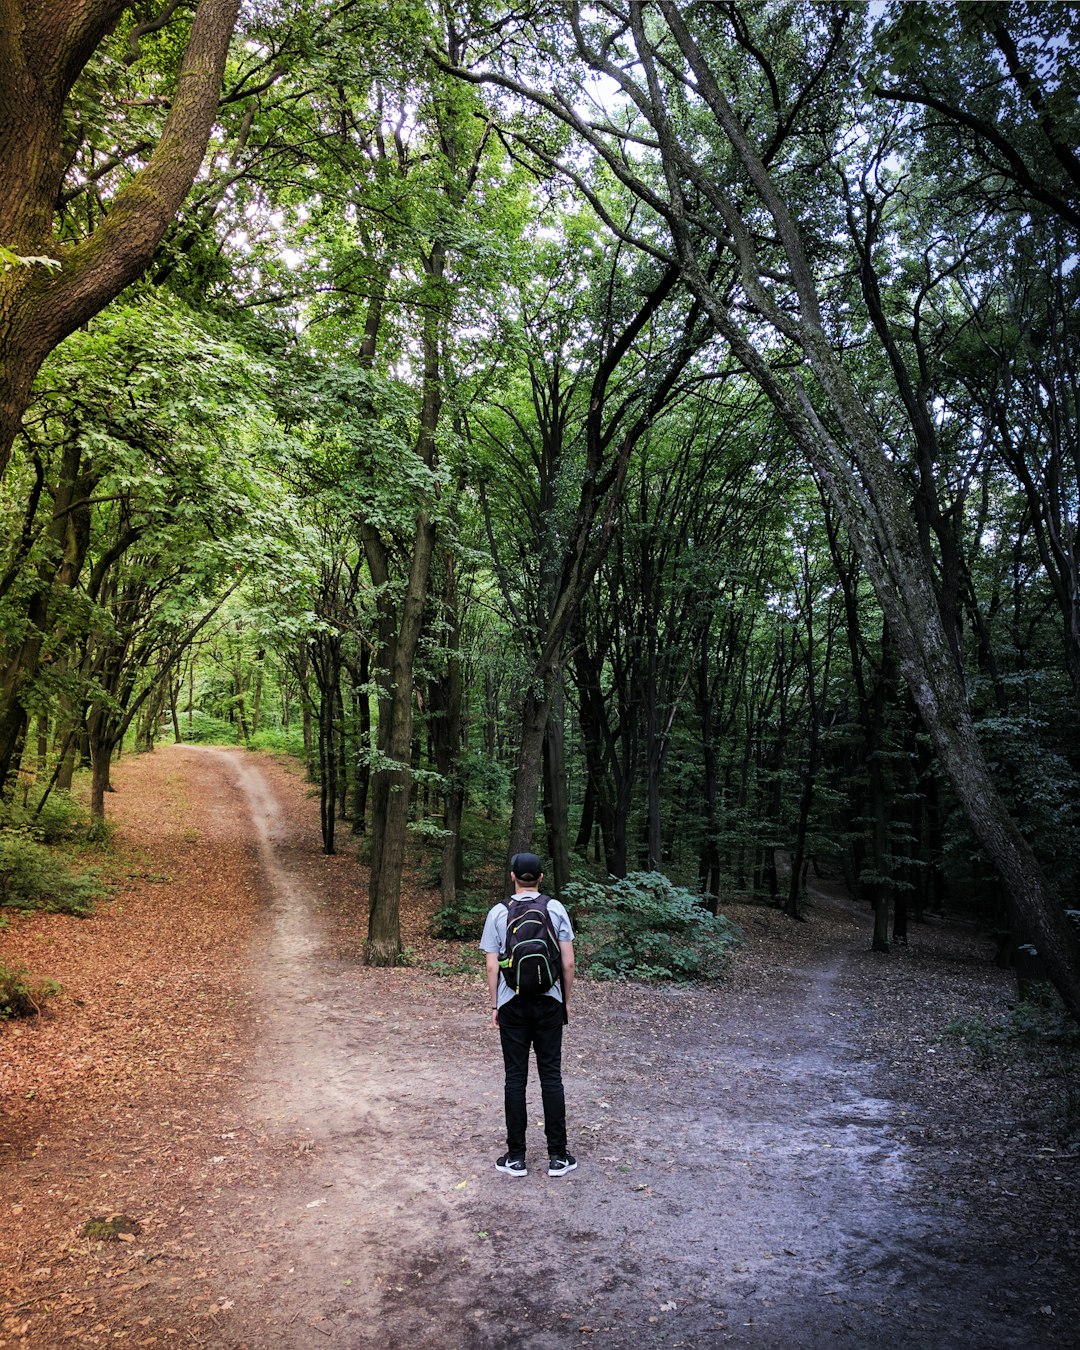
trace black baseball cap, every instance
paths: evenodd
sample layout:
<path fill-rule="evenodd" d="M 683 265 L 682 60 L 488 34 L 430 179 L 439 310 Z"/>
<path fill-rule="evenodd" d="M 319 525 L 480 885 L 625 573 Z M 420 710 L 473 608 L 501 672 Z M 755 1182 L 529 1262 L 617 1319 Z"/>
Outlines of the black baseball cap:
<path fill-rule="evenodd" d="M 527 852 L 522 852 L 514 855 L 510 862 L 510 870 L 520 881 L 536 881 L 542 873 L 542 865 L 541 860 L 537 855 Z"/>

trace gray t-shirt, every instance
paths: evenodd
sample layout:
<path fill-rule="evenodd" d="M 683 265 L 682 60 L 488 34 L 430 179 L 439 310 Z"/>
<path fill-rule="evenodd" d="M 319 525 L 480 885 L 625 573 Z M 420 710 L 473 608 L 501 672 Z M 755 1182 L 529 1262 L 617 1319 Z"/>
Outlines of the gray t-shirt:
<path fill-rule="evenodd" d="M 506 905 L 502 901 L 491 908 L 487 916 L 479 946 L 486 953 L 502 954 L 505 946 L 508 911 Z M 573 931 L 567 911 L 560 902 L 552 898 L 548 902 L 548 913 L 557 938 L 560 942 L 573 940 Z M 497 1007 L 501 1007 L 515 996 L 500 971 L 497 995 Z M 561 982 L 557 982 L 551 989 L 546 994 L 562 1002 Z M 536 898 L 540 891 L 518 891 L 515 899 Z"/>

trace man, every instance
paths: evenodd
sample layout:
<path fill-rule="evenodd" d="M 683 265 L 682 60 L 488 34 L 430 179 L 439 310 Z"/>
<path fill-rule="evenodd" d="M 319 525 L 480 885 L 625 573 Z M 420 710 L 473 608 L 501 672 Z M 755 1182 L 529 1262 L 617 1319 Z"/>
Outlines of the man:
<path fill-rule="evenodd" d="M 499 1030 L 504 1061 L 507 1152 L 496 1160 L 496 1169 L 513 1177 L 526 1177 L 526 1093 L 530 1046 L 534 1049 L 541 1088 L 549 1162 L 548 1176 L 561 1176 L 577 1168 L 576 1159 L 567 1151 L 565 1100 L 561 1071 L 562 1030 L 568 1011 L 574 976 L 573 932 L 566 909 L 555 899 L 546 899 L 547 910 L 561 956 L 561 976 L 548 991 L 534 995 L 519 995 L 508 985 L 500 967 L 500 957 L 506 950 L 508 902 L 498 902 L 488 913 L 479 946 L 485 952 L 492 1023 Z M 510 862 L 515 899 L 538 899 L 542 873 L 540 859 L 533 853 L 517 853 Z"/>

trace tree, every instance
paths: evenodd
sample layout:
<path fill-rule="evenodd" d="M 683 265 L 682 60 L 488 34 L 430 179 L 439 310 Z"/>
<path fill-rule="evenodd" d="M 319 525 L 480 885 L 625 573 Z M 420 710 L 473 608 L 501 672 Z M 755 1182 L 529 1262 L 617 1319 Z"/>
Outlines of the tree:
<path fill-rule="evenodd" d="M 465 78 L 489 81 L 526 97 L 566 122 L 661 222 L 670 242 L 659 245 L 653 233 L 639 239 L 640 247 L 667 257 L 742 365 L 766 393 L 838 512 L 885 611 L 902 670 L 943 765 L 980 841 L 1001 872 L 1017 921 L 1037 947 L 1069 1008 L 1080 1018 L 1080 947 L 1058 899 L 1004 803 L 979 745 L 960 672 L 903 482 L 884 449 L 869 390 L 861 389 L 830 304 L 824 264 L 832 252 L 833 219 L 805 195 L 824 165 L 839 160 L 839 103 L 848 47 L 855 41 L 848 11 L 798 10 L 799 27 L 789 26 L 796 11 L 762 11 L 752 35 L 738 6 L 718 5 L 690 10 L 662 1 L 607 5 L 601 15 L 583 6 L 571 6 L 569 23 L 579 57 L 589 68 L 617 84 L 630 111 L 623 117 L 588 117 L 579 98 L 528 87 L 498 70 L 461 72 Z M 825 133 L 792 135 L 799 118 Z M 821 112 L 815 124 L 806 117 L 810 106 Z M 733 61 L 743 77 L 730 79 Z"/>
<path fill-rule="evenodd" d="M 68 162 L 66 112 L 73 86 L 93 55 L 130 6 L 121 0 L 58 0 L 54 3 L 5 0 L 0 6 L 0 244 L 22 256 L 55 259 L 61 267 L 6 267 L 0 274 L 0 478 L 4 472 L 35 377 L 49 351 L 106 305 L 144 271 L 200 167 L 214 121 L 229 42 L 239 10 L 239 0 L 202 0 L 197 7 L 163 128 L 149 156 L 112 197 L 108 212 L 84 239 L 59 238 L 55 228 L 56 207 Z"/>
<path fill-rule="evenodd" d="M 172 674 L 186 646 L 261 546 L 274 507 L 261 452 L 279 444 L 259 384 L 268 371 L 249 349 L 228 340 L 223 326 L 162 297 L 143 297 L 140 303 L 111 307 L 50 356 L 42 369 L 0 502 L 26 501 L 25 509 L 4 512 L 0 551 L 6 562 L 0 580 L 0 754 L 15 767 L 32 712 L 52 718 L 66 738 L 80 731 L 83 706 L 90 706 L 95 755 L 95 809 L 101 810 L 111 752 L 160 677 Z"/>

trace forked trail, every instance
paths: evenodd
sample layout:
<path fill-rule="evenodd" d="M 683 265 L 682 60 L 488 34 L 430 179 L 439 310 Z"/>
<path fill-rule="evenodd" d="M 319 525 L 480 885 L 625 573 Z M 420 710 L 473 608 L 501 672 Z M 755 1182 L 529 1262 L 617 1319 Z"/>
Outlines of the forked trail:
<path fill-rule="evenodd" d="M 959 1048 L 931 1043 L 930 1030 L 999 977 L 965 953 L 944 951 L 883 963 L 867 956 L 868 916 L 822 895 L 806 925 L 748 906 L 731 913 L 747 935 L 730 975 L 713 988 L 667 990 L 581 981 L 564 1045 L 570 1140 L 581 1166 L 563 1179 L 545 1176 L 535 1074 L 530 1085 L 530 1176 L 513 1180 L 493 1170 L 503 1143 L 500 1057 L 481 973 L 439 979 L 428 966 L 370 971 L 357 960 L 364 923 L 362 873 L 353 860 L 320 855 L 316 806 L 299 777 L 272 761 L 239 751 L 172 747 L 118 766 L 116 812 L 124 847 L 191 855 L 144 905 L 181 907 L 225 876 L 247 877 L 247 938 L 200 959 L 199 979 L 216 981 L 218 1017 L 234 1016 L 243 1065 L 179 1136 L 154 1100 L 126 1109 L 124 1138 L 52 1121 L 38 1146 L 4 1160 L 0 1178 L 21 1204 L 38 1195 L 70 1234 L 92 1204 L 156 1214 L 137 1244 L 114 1256 L 71 1247 L 61 1262 L 22 1236 L 8 1305 L 0 1310 L 0 1346 L 104 1345 L 117 1337 L 148 1346 L 442 1350 L 682 1347 L 1029 1347 L 1071 1344 L 1075 1298 L 1060 1235 L 1014 1240 L 1025 1211 L 1016 1180 L 987 1199 L 993 1179 L 976 1146 L 956 1138 L 957 1102 L 933 1087 L 947 1058 L 955 1096 L 979 1087 Z M 1066 1175 L 1055 1220 L 1060 1234 L 1077 1229 L 1075 1185 Z M 137 907 L 118 905 L 108 924 L 135 924 Z M 168 1110 L 179 1120 L 185 1099 L 180 1082 Z M 170 1126 L 168 1153 L 154 1142 Z M 1010 1166 L 1032 1152 L 1017 1144 Z"/>

